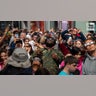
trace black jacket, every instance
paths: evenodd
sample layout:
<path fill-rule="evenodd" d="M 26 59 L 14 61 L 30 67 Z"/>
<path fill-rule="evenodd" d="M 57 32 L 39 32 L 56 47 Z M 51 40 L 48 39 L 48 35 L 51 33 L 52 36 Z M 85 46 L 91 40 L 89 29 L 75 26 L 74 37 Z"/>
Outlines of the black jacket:
<path fill-rule="evenodd" d="M 0 70 L 0 75 L 32 75 L 32 68 L 31 67 L 27 68 L 22 68 L 16 67 L 9 65 L 7 65 L 1 72 Z"/>

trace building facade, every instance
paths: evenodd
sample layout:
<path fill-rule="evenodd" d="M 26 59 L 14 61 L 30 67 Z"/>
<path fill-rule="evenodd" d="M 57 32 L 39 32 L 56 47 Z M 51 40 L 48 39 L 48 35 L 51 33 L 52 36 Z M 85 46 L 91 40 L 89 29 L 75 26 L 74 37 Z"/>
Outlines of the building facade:
<path fill-rule="evenodd" d="M 51 29 L 52 28 L 54 28 L 56 30 L 60 29 L 65 30 L 72 27 L 76 27 L 81 30 L 82 30 L 82 32 L 86 34 L 88 31 L 93 30 L 95 33 L 96 31 L 96 21 L 0 21 L 0 30 L 3 31 L 4 31 L 5 27 L 8 25 L 11 27 L 9 28 L 14 28 L 18 27 L 20 29 L 29 29 L 27 30 L 33 29 L 31 30 L 36 31 L 38 27 L 39 28 L 40 28 L 42 32 L 44 32 Z"/>

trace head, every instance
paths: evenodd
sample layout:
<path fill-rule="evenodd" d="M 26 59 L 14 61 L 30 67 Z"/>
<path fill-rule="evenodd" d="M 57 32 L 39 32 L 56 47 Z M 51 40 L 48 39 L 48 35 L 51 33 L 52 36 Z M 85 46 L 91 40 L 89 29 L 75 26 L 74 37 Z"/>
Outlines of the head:
<path fill-rule="evenodd" d="M 96 41 L 90 38 L 91 39 L 86 39 L 84 45 L 85 48 L 87 52 L 90 52 L 88 53 L 96 51 Z"/>
<path fill-rule="evenodd" d="M 76 47 L 73 47 L 72 50 L 72 55 L 78 59 L 80 58 L 82 54 L 81 55 L 81 51 L 80 48 Z"/>
<path fill-rule="evenodd" d="M 19 38 L 19 32 L 18 28 L 14 28 L 13 30 L 13 34 L 15 38 Z"/>
<path fill-rule="evenodd" d="M 34 41 L 37 41 L 38 36 L 37 35 L 33 35 L 32 38 Z"/>
<path fill-rule="evenodd" d="M 72 35 L 76 35 L 78 31 L 77 27 L 76 29 L 75 27 L 72 32 Z"/>
<path fill-rule="evenodd" d="M 17 39 L 15 43 L 15 47 L 18 48 L 22 48 L 22 47 L 23 43 L 22 45 L 22 40 L 18 39 Z"/>
<path fill-rule="evenodd" d="M 28 43 L 24 44 L 24 46 L 25 50 L 31 54 L 33 53 L 32 46 Z"/>
<path fill-rule="evenodd" d="M 28 57 L 28 55 L 25 49 L 21 48 L 17 48 L 13 51 L 12 55 L 8 58 L 8 64 L 15 67 L 25 68 L 29 68 L 31 65 L 31 63 Z"/>
<path fill-rule="evenodd" d="M 39 67 L 40 69 L 43 65 L 43 63 L 42 59 L 36 56 L 32 58 L 34 59 L 31 60 L 32 67 L 32 69 L 35 73 L 38 69 Z"/>
<path fill-rule="evenodd" d="M 25 32 L 21 32 L 20 37 L 20 39 L 24 40 L 26 37 L 26 33 Z"/>
<path fill-rule="evenodd" d="M 32 40 L 36 42 L 39 42 L 40 40 L 40 36 L 37 32 L 34 32 L 33 36 L 32 34 Z"/>
<path fill-rule="evenodd" d="M 74 46 L 79 47 L 77 48 L 81 48 L 83 45 L 82 41 L 79 39 L 78 39 L 74 41 Z"/>
<path fill-rule="evenodd" d="M 4 60 L 5 62 L 8 58 L 8 52 L 4 50 L 1 50 L 0 54 L 0 58 Z"/>
<path fill-rule="evenodd" d="M 56 40 L 54 38 L 50 37 L 45 40 L 46 47 L 51 48 L 55 46 L 56 42 Z"/>
<path fill-rule="evenodd" d="M 29 38 L 25 38 L 24 40 L 24 44 L 30 43 L 28 42 L 30 41 Z"/>
<path fill-rule="evenodd" d="M 92 34 L 88 34 L 86 37 L 88 39 L 89 39 L 93 38 Z"/>
<path fill-rule="evenodd" d="M 78 60 L 73 56 L 67 56 L 64 61 L 65 61 L 65 67 L 63 68 L 66 68 L 69 73 L 75 72 L 77 68 L 77 66 Z"/>

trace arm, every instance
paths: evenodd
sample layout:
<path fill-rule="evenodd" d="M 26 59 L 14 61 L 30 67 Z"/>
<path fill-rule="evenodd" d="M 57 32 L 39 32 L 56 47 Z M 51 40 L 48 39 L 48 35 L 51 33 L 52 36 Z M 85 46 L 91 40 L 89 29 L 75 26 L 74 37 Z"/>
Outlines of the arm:
<path fill-rule="evenodd" d="M 80 35 L 80 39 L 83 41 L 87 40 L 86 39 L 86 38 L 83 33 L 83 32 L 80 31 L 82 30 L 78 30 L 78 34 Z"/>
<path fill-rule="evenodd" d="M 8 26 L 5 30 L 4 34 L 1 40 L 0 41 L 0 46 L 2 44 L 6 36 L 8 31 L 9 31 L 9 27 Z"/>
<path fill-rule="evenodd" d="M 59 47 L 61 52 L 62 52 L 64 56 L 68 54 L 70 54 L 70 52 L 68 48 L 66 47 L 64 42 L 63 41 L 61 35 L 59 39 L 58 38 L 59 43 Z"/>
<path fill-rule="evenodd" d="M 64 39 L 65 34 L 68 33 L 68 30 L 66 30 L 61 33 L 61 37 Z"/>

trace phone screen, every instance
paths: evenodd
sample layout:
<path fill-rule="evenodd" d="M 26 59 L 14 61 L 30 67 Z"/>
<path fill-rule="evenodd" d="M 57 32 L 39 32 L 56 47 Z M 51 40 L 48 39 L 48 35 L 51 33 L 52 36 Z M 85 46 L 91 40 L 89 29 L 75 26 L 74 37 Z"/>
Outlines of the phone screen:
<path fill-rule="evenodd" d="M 17 34 L 14 35 L 16 36 L 14 37 L 19 38 L 19 35 Z"/>

